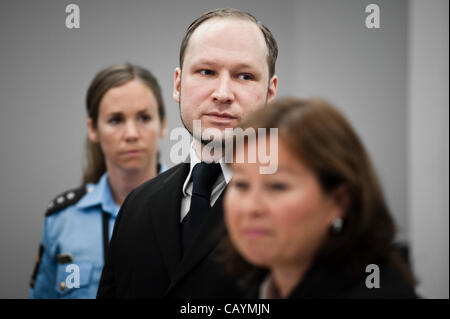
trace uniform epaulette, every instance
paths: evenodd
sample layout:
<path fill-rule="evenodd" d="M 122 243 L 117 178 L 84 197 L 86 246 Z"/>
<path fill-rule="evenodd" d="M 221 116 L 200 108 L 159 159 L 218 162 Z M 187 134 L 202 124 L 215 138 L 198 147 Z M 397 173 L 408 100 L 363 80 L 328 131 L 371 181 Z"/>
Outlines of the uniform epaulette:
<path fill-rule="evenodd" d="M 54 199 L 50 203 L 47 209 L 45 216 L 47 217 L 67 207 L 76 203 L 87 193 L 86 186 L 80 186 L 80 187 L 67 191 L 59 195 Z"/>

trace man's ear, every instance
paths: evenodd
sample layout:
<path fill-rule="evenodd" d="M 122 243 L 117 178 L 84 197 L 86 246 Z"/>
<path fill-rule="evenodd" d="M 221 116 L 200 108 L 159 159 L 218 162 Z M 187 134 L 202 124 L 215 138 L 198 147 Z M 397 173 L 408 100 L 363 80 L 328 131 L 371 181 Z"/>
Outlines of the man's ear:
<path fill-rule="evenodd" d="M 162 138 L 166 136 L 167 132 L 167 118 L 164 118 L 161 122 L 160 138 Z"/>
<path fill-rule="evenodd" d="M 88 135 L 89 140 L 94 143 L 98 143 L 99 141 L 98 131 L 97 130 L 94 125 L 92 118 L 89 117 L 87 121 L 87 125 Z"/>
<path fill-rule="evenodd" d="M 176 67 L 174 73 L 174 78 L 173 95 L 173 99 L 178 103 L 180 102 L 181 86 L 181 69 L 178 67 Z"/>
<path fill-rule="evenodd" d="M 275 75 L 274 75 L 269 82 L 268 92 L 267 97 L 267 102 L 270 103 L 274 100 L 277 92 L 278 84 L 278 77 Z"/>

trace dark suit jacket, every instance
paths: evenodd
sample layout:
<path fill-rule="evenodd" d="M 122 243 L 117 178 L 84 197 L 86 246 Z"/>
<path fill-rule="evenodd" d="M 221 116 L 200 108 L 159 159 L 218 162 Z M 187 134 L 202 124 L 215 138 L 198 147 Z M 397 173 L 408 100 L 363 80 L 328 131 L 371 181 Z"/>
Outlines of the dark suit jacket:
<path fill-rule="evenodd" d="M 221 263 L 217 261 L 218 244 L 224 233 L 222 204 L 223 192 L 216 202 L 200 230 L 197 239 L 189 250 L 181 258 L 180 227 L 180 211 L 183 183 L 189 171 L 190 163 L 181 163 L 135 189 L 125 200 L 117 217 L 105 265 L 96 298 L 238 298 L 244 295 L 225 272 Z"/>

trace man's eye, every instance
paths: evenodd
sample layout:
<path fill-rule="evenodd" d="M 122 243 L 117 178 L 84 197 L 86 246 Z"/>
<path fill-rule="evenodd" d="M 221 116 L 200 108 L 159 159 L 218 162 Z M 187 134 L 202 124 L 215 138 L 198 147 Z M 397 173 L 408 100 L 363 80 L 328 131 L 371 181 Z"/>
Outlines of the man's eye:
<path fill-rule="evenodd" d="M 250 74 L 240 74 L 239 77 L 240 79 L 245 80 L 252 80 L 254 77 Z"/>
<path fill-rule="evenodd" d="M 214 71 L 206 69 L 203 69 L 199 71 L 201 75 L 206 75 L 204 76 L 210 75 L 214 75 Z"/>
<path fill-rule="evenodd" d="M 151 120 L 151 116 L 146 114 L 144 114 L 140 116 L 139 119 L 143 122 L 147 122 Z"/>

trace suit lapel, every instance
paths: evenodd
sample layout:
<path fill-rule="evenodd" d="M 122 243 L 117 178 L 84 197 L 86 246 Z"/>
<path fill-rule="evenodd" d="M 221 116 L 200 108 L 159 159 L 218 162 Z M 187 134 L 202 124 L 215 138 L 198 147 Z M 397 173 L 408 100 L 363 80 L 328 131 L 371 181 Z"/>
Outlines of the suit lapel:
<path fill-rule="evenodd" d="M 152 201 L 149 205 L 151 212 L 151 219 L 158 244 L 163 255 L 164 262 L 167 268 L 171 280 L 175 271 L 179 265 L 181 257 L 180 236 L 180 215 L 182 192 L 182 186 L 189 171 L 189 163 L 181 163 L 178 168 L 161 183 L 161 187 L 154 192 L 157 196 L 152 197 Z"/>
<path fill-rule="evenodd" d="M 191 247 L 186 253 L 181 262 L 174 275 L 170 286 L 167 292 L 173 287 L 189 272 L 200 262 L 219 244 L 222 233 L 221 234 L 223 223 L 223 207 L 222 205 L 225 189 L 219 197 L 211 209 L 205 221 L 202 225 L 198 235 Z"/>

